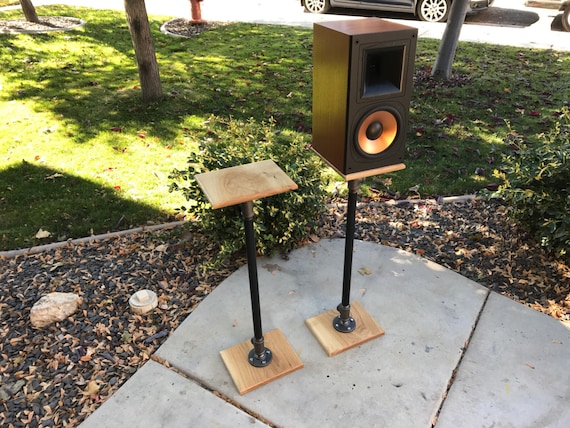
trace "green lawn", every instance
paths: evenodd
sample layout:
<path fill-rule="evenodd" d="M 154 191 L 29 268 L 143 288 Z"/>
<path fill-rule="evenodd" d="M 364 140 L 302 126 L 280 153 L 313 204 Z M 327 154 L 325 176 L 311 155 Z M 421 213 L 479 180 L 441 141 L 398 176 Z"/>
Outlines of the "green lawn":
<path fill-rule="evenodd" d="M 312 57 L 312 30 L 304 28 L 246 24 L 223 25 L 188 40 L 161 35 L 159 27 L 168 17 L 150 17 L 166 100 L 154 105 L 142 105 L 134 53 L 123 12 L 55 6 L 37 8 L 38 14 L 81 17 L 87 25 L 73 31 L 40 35 L 0 35 L 0 251 L 172 219 L 176 208 L 184 203 L 179 194 L 168 192 L 170 171 L 184 167 L 187 157 L 201 139 L 210 138 L 207 122 L 222 119 L 265 121 L 275 117 L 280 132 L 302 136 L 310 145 Z M 557 112 L 570 97 L 570 60 L 567 53 L 466 43 L 459 44 L 454 78 L 449 85 L 440 85 L 426 78 L 437 51 L 439 41 L 420 39 L 416 56 L 417 82 L 412 98 L 408 145 L 407 169 L 367 184 L 385 192 L 385 186 L 405 196 L 413 186 L 424 197 L 475 192 L 493 181 L 492 170 L 500 166 L 501 153 L 509 149 L 509 136 L 517 135 L 532 140 L 550 128 Z M 0 13 L 0 19 L 21 16 L 20 10 Z M 50 232 L 50 238 L 34 238 L 40 229 Z"/>

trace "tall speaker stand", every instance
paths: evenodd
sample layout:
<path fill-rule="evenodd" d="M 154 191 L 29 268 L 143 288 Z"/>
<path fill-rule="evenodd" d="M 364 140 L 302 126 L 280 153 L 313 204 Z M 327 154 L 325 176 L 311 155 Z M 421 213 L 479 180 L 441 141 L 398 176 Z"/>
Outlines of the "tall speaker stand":
<path fill-rule="evenodd" d="M 357 194 L 360 184 L 360 179 L 352 179 L 348 181 L 349 192 L 346 219 L 346 232 L 342 297 L 341 303 L 336 308 L 320 314 L 305 321 L 307 325 L 329 356 L 334 356 L 344 351 L 383 335 L 384 331 L 357 301 L 351 307 L 350 300 L 351 280 L 353 255 Z"/>
<path fill-rule="evenodd" d="M 253 200 L 297 189 L 297 185 L 271 160 L 268 160 L 195 175 L 196 179 L 214 209 L 240 204 L 244 223 L 253 324 L 254 336 L 249 340 L 219 352 L 240 394 L 248 392 L 271 381 L 303 367 L 298 355 L 278 329 L 273 330 L 263 337 L 260 300 L 256 260 L 256 250 L 254 224 Z"/>
<path fill-rule="evenodd" d="M 337 307 L 339 314 L 333 321 L 332 325 L 338 331 L 344 333 L 349 333 L 355 330 L 356 326 L 356 322 L 354 318 L 350 316 L 350 301 L 351 281 L 353 254 L 355 226 L 355 221 L 357 194 L 360 184 L 360 180 L 352 180 L 348 182 L 348 199 L 346 221 L 346 234 L 345 243 L 344 264 L 343 281 L 342 298 L 341 302 Z"/>

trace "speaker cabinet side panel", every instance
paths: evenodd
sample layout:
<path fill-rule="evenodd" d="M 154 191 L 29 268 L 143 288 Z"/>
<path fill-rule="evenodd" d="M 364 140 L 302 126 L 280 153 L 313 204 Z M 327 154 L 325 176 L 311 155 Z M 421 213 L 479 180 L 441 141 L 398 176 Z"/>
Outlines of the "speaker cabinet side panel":
<path fill-rule="evenodd" d="M 348 90 L 350 70 L 350 36 L 319 24 L 314 24 L 313 53 L 313 114 L 312 123 L 313 139 L 312 143 L 313 149 L 339 172 L 344 173 L 346 157 L 348 99 Z"/>

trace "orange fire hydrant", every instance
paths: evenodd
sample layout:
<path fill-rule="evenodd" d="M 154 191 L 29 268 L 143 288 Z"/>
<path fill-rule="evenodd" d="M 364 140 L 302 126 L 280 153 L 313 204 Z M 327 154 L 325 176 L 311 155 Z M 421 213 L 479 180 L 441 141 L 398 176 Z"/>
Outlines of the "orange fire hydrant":
<path fill-rule="evenodd" d="M 190 0 L 191 6 L 191 22 L 196 23 L 202 23 L 203 21 L 201 15 L 201 8 L 200 3 L 204 0 Z"/>

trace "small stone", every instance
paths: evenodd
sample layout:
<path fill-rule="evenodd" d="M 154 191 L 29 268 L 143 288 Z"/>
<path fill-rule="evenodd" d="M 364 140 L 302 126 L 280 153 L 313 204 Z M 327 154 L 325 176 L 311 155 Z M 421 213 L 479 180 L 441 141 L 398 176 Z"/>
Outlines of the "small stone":
<path fill-rule="evenodd" d="M 42 328 L 54 322 L 62 321 L 77 311 L 78 306 L 82 299 L 77 295 L 73 293 L 54 292 L 46 295 L 36 302 L 32 308 L 30 314 L 31 324 L 36 328 Z"/>
<path fill-rule="evenodd" d="M 26 383 L 22 378 L 14 383 L 9 383 L 4 385 L 0 385 L 0 402 L 4 401 L 4 402 L 8 400 L 19 392 L 23 388 Z"/>
<path fill-rule="evenodd" d="M 0 402 L 4 402 L 9 400 L 11 397 L 11 393 L 4 387 L 0 387 Z"/>

